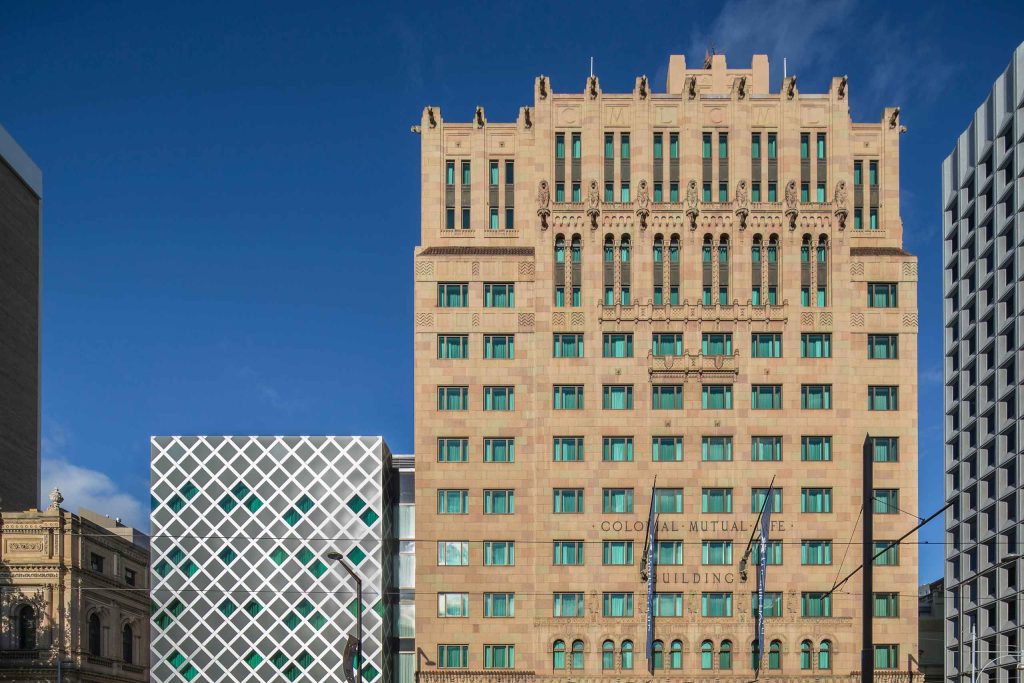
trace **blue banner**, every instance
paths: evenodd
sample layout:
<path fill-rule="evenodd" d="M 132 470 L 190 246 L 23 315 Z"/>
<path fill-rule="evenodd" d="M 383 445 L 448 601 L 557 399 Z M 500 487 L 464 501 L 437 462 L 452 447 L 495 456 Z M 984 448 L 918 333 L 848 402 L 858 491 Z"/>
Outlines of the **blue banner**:
<path fill-rule="evenodd" d="M 764 617 L 765 583 L 768 552 L 768 546 L 773 499 L 773 487 L 770 487 L 767 493 L 767 497 L 763 505 L 760 528 L 759 553 L 757 575 L 757 613 L 756 626 L 757 656 L 755 660 L 755 671 L 760 671 L 764 648 Z"/>
<path fill-rule="evenodd" d="M 646 636 L 646 655 L 649 665 L 649 670 L 653 670 L 654 610 L 655 578 L 655 565 L 654 558 L 656 551 L 656 530 L 657 526 L 655 514 L 656 498 L 656 489 L 652 488 L 652 493 L 648 524 L 646 568 L 647 576 L 647 613 Z"/>

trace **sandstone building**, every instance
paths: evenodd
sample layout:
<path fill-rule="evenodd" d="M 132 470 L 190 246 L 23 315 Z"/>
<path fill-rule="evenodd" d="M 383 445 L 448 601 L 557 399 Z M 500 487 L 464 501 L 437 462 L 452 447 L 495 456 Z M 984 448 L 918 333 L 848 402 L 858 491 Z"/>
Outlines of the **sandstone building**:
<path fill-rule="evenodd" d="M 671 56 L 665 93 L 640 76 L 629 93 L 604 92 L 596 76 L 567 94 L 542 75 L 515 122 L 493 123 L 479 107 L 468 122 L 448 122 L 437 107 L 426 107 L 420 123 L 422 198 L 421 245 L 415 250 L 415 420 L 417 524 L 416 633 L 421 678 L 451 676 L 646 679 L 646 585 L 639 574 L 652 487 L 658 522 L 653 668 L 658 678 L 751 680 L 755 578 L 739 566 L 768 485 L 775 480 L 763 677 L 847 677 L 860 666 L 860 597 L 856 580 L 828 599 L 835 577 L 859 564 L 862 445 L 868 433 L 873 438 L 875 538 L 883 544 L 913 527 L 917 510 L 917 261 L 903 248 L 899 200 L 899 109 L 886 109 L 876 122 L 851 122 L 848 79 L 836 76 L 825 93 L 801 93 L 792 75 L 772 90 L 766 56 L 755 56 L 751 68 L 735 69 L 719 54 L 690 70 L 681 56 Z M 875 576 L 875 663 L 878 670 L 906 671 L 917 651 L 917 546 L 904 545 L 878 558 Z"/>

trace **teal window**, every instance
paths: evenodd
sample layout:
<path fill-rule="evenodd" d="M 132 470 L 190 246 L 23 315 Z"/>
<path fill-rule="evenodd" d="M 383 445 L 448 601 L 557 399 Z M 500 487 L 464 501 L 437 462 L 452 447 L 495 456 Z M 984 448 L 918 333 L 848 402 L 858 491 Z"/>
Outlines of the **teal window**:
<path fill-rule="evenodd" d="M 816 138 L 816 145 L 817 159 L 822 160 L 826 159 L 826 133 L 817 133 Z"/>
<path fill-rule="evenodd" d="M 608 410 L 624 410 L 633 408 L 633 389 L 632 385 L 603 385 L 602 390 L 602 408 Z"/>
<path fill-rule="evenodd" d="M 831 461 L 831 436 L 801 436 L 801 461 Z"/>
<path fill-rule="evenodd" d="M 614 202 L 614 182 L 606 182 L 604 185 L 604 202 Z"/>
<path fill-rule="evenodd" d="M 862 174 L 862 170 L 863 163 L 859 161 L 854 162 L 853 177 L 853 182 L 855 186 L 859 186 L 863 184 Z"/>
<path fill-rule="evenodd" d="M 437 510 L 438 514 L 468 514 L 468 490 L 462 489 L 439 489 L 437 493 Z"/>
<path fill-rule="evenodd" d="M 753 513 L 759 513 L 765 504 L 768 494 L 768 488 L 751 488 L 751 506 L 750 511 Z M 782 513 L 782 490 L 773 488 L 770 506 L 771 513 Z"/>
<path fill-rule="evenodd" d="M 762 202 L 761 184 L 758 180 L 751 183 L 751 201 L 756 203 L 757 202 Z"/>
<path fill-rule="evenodd" d="M 580 617 L 585 616 L 584 598 L 584 594 L 580 592 L 555 592 L 552 597 L 553 599 L 553 617 Z"/>
<path fill-rule="evenodd" d="M 826 200 L 826 190 L 825 183 L 818 182 L 816 186 L 816 201 L 823 204 Z"/>
<path fill-rule="evenodd" d="M 809 187 L 809 183 L 803 181 L 800 185 L 800 202 L 806 203 L 810 201 Z"/>
<path fill-rule="evenodd" d="M 823 540 L 803 540 L 801 543 L 801 565 L 831 565 L 832 561 L 832 545 L 831 541 Z"/>
<path fill-rule="evenodd" d="M 702 439 L 701 449 L 702 461 L 733 461 L 732 436 L 704 436 Z"/>
<path fill-rule="evenodd" d="M 873 493 L 873 511 L 878 514 L 896 514 L 899 510 L 899 489 L 875 489 Z"/>
<path fill-rule="evenodd" d="M 602 546 L 603 565 L 633 565 L 633 541 L 603 541 Z"/>
<path fill-rule="evenodd" d="M 826 592 L 801 592 L 801 617 L 832 617 L 832 606 L 831 595 Z"/>
<path fill-rule="evenodd" d="M 871 437 L 871 446 L 873 453 L 873 462 L 898 462 L 898 437 Z"/>
<path fill-rule="evenodd" d="M 751 436 L 751 461 L 782 461 L 782 436 Z"/>
<path fill-rule="evenodd" d="M 510 207 L 506 207 L 505 212 L 505 229 L 510 230 L 514 229 L 515 225 L 514 214 L 514 208 Z"/>
<path fill-rule="evenodd" d="M 683 565 L 683 541 L 656 541 L 655 550 L 655 563 L 658 565 Z"/>
<path fill-rule="evenodd" d="M 602 598 L 602 616 L 607 617 L 633 617 L 633 593 L 629 592 L 604 592 Z"/>
<path fill-rule="evenodd" d="M 512 669 L 515 665 L 515 645 L 484 645 L 484 669 Z M 574 140 L 574 152 L 575 150 L 575 144 L 576 140 Z"/>
<path fill-rule="evenodd" d="M 633 461 L 634 457 L 633 448 L 633 437 L 604 437 L 602 441 L 602 460 L 608 462 L 618 462 Z"/>
<path fill-rule="evenodd" d="M 751 356 L 757 358 L 777 358 L 781 357 L 781 333 L 753 333 L 751 341 Z"/>
<path fill-rule="evenodd" d="M 442 359 L 464 359 L 468 358 L 468 335 L 437 335 L 437 358 Z"/>
<path fill-rule="evenodd" d="M 831 641 L 826 639 L 821 641 L 819 645 L 818 660 L 818 668 L 821 670 L 827 670 L 831 669 L 831 653 L 832 649 L 831 645 Z"/>
<path fill-rule="evenodd" d="M 654 159 L 663 159 L 663 133 L 654 133 L 653 138 L 653 155 Z"/>
<path fill-rule="evenodd" d="M 610 306 L 615 304 L 614 297 L 614 288 L 609 286 L 604 288 L 604 305 Z"/>
<path fill-rule="evenodd" d="M 728 159 L 728 133 L 719 133 L 718 139 L 719 149 L 719 155 L 718 155 L 720 159 Z"/>
<path fill-rule="evenodd" d="M 468 387 L 462 386 L 439 386 L 437 390 L 438 394 L 438 410 L 445 411 L 461 411 L 468 410 Z"/>
<path fill-rule="evenodd" d="M 468 459 L 468 439 L 459 437 L 455 438 L 451 437 L 442 437 L 437 439 L 438 449 L 438 462 L 466 462 Z"/>
<path fill-rule="evenodd" d="M 506 160 L 504 164 L 505 168 L 505 185 L 513 185 L 515 176 L 514 175 L 514 160 Z"/>
<path fill-rule="evenodd" d="M 733 595 L 729 592 L 703 592 L 701 596 L 701 613 L 702 617 L 731 617 L 733 612 Z"/>
<path fill-rule="evenodd" d="M 565 137 L 564 133 L 557 133 L 555 140 L 555 151 L 556 159 L 565 159 Z"/>
<path fill-rule="evenodd" d="M 678 514 L 683 512 L 683 488 L 656 488 L 654 492 L 654 505 L 656 513 Z"/>
<path fill-rule="evenodd" d="M 777 159 L 777 134 L 773 133 L 767 133 L 767 151 L 769 159 Z"/>
<path fill-rule="evenodd" d="M 801 306 L 808 307 L 810 306 L 810 291 L 808 287 L 801 287 L 800 296 Z"/>
<path fill-rule="evenodd" d="M 484 566 L 513 566 L 515 563 L 515 545 L 514 541 L 484 541 Z"/>
<path fill-rule="evenodd" d="M 761 159 L 761 133 L 753 133 L 751 139 L 751 155 L 752 159 Z"/>
<path fill-rule="evenodd" d="M 733 550 L 732 541 L 718 540 L 709 541 L 709 540 L 702 541 L 702 564 L 710 566 L 723 566 L 732 564 L 733 560 Z"/>
<path fill-rule="evenodd" d="M 781 641 L 777 640 L 773 640 L 770 644 L 768 656 L 768 668 L 771 670 L 777 670 L 781 669 Z"/>
<path fill-rule="evenodd" d="M 702 386 L 702 409 L 732 409 L 732 385 L 706 384 Z"/>
<path fill-rule="evenodd" d="M 672 409 L 677 410 L 682 409 L 683 401 L 683 385 L 652 385 L 652 408 L 657 410 L 662 409 Z"/>
<path fill-rule="evenodd" d="M 452 160 L 447 160 L 446 163 L 445 184 L 448 186 L 454 186 L 455 182 L 455 162 Z"/>
<path fill-rule="evenodd" d="M 438 289 L 437 306 L 442 308 L 455 307 L 468 307 L 468 283 L 464 283 L 446 282 L 447 283 L 438 283 Z"/>
<path fill-rule="evenodd" d="M 899 617 L 899 593 L 895 592 L 875 592 L 873 595 L 873 616 L 879 618 L 894 618 Z"/>
<path fill-rule="evenodd" d="M 659 203 L 663 202 L 663 186 L 661 182 L 654 182 L 653 185 L 653 202 Z"/>
<path fill-rule="evenodd" d="M 564 182 L 557 182 L 555 186 L 555 201 L 560 203 L 565 201 L 565 189 Z"/>
<path fill-rule="evenodd" d="M 869 185 L 874 186 L 878 185 L 878 160 L 869 160 Z"/>
<path fill-rule="evenodd" d="M 757 410 L 778 410 L 782 408 L 782 385 L 752 385 L 751 390 L 751 408 Z"/>
<path fill-rule="evenodd" d="M 574 514 L 583 513 L 584 509 L 584 490 L 581 488 L 564 488 L 553 490 L 553 513 L 567 513 Z"/>
<path fill-rule="evenodd" d="M 707 159 L 711 159 L 711 152 L 712 138 L 711 133 L 702 133 L 702 158 Z"/>
<path fill-rule="evenodd" d="M 663 462 L 682 461 L 683 457 L 683 436 L 656 436 L 652 438 L 652 460 L 656 462 Z"/>
<path fill-rule="evenodd" d="M 766 545 L 766 564 L 771 565 L 781 565 L 783 561 L 783 543 L 779 540 L 769 541 Z M 760 545 L 757 541 L 752 544 L 752 561 L 755 566 L 760 562 Z"/>
<path fill-rule="evenodd" d="M 869 282 L 867 285 L 868 307 L 877 308 L 892 308 L 897 307 L 897 283 L 883 282 Z"/>
<path fill-rule="evenodd" d="M 763 612 L 765 618 L 777 618 L 783 616 L 782 603 L 783 596 L 781 592 L 773 592 L 765 591 L 764 595 Z M 752 616 L 756 617 L 758 610 L 758 594 L 755 592 L 751 594 Z"/>
<path fill-rule="evenodd" d="M 622 181 L 620 184 L 620 201 L 627 204 L 630 200 L 630 186 L 628 182 Z"/>
<path fill-rule="evenodd" d="M 584 457 L 584 438 L 581 436 L 555 436 L 553 442 L 553 460 L 557 462 L 571 462 L 582 461 Z"/>
<path fill-rule="evenodd" d="M 899 644 L 874 644 L 874 664 L 876 669 L 894 669 L 899 667 Z"/>
<path fill-rule="evenodd" d="M 515 442 L 514 438 L 506 437 L 488 437 L 483 440 L 484 448 L 484 462 L 514 462 L 515 456 Z"/>
<path fill-rule="evenodd" d="M 454 207 L 446 207 L 445 212 L 445 228 L 449 230 L 455 230 L 455 211 Z"/>
<path fill-rule="evenodd" d="M 515 335 L 484 335 L 484 359 L 514 359 L 515 355 Z"/>
<path fill-rule="evenodd" d="M 702 333 L 701 351 L 703 355 L 723 355 L 730 356 L 733 354 L 732 345 L 732 337 L 731 333 Z"/>
<path fill-rule="evenodd" d="M 438 666 L 441 668 L 468 668 L 468 645 L 456 645 L 442 644 L 438 646 Z"/>
<path fill-rule="evenodd" d="M 809 133 L 800 133 L 800 158 L 803 160 L 809 159 Z"/>
<path fill-rule="evenodd" d="M 679 202 L 679 184 L 676 182 L 670 182 L 670 202 Z"/>
<path fill-rule="evenodd" d="M 869 212 L 869 230 L 879 230 L 878 217 L 878 209 L 871 208 Z"/>
<path fill-rule="evenodd" d="M 438 547 L 438 566 L 468 566 L 469 562 L 469 541 L 439 541 L 437 545 Z"/>
<path fill-rule="evenodd" d="M 711 201 L 711 182 L 705 182 L 702 186 L 702 201 L 707 202 Z"/>
<path fill-rule="evenodd" d="M 831 333 L 801 333 L 801 358 L 831 358 Z"/>
<path fill-rule="evenodd" d="M 515 616 L 514 606 L 515 600 L 515 593 L 503 592 L 496 593 L 486 592 L 483 594 L 484 612 L 484 618 L 510 618 Z"/>
<path fill-rule="evenodd" d="M 572 159 L 581 159 L 581 133 L 573 133 L 571 138 L 572 142 Z"/>
<path fill-rule="evenodd" d="M 801 408 L 808 410 L 816 410 L 831 409 L 831 385 L 801 385 Z"/>
<path fill-rule="evenodd" d="M 633 489 L 629 488 L 604 488 L 602 494 L 602 509 L 604 513 L 633 513 Z"/>
<path fill-rule="evenodd" d="M 553 565 L 580 566 L 584 564 L 584 543 L 580 540 L 562 540 L 553 542 Z"/>
<path fill-rule="evenodd" d="M 898 410 L 898 386 L 868 386 L 868 410 L 873 411 L 893 411 Z"/>
<path fill-rule="evenodd" d="M 777 202 L 777 183 L 773 182 L 769 182 L 767 192 L 767 202 Z"/>
<path fill-rule="evenodd" d="M 468 617 L 468 593 L 438 593 L 438 605 L 437 616 L 440 618 L 463 618 Z"/>
<path fill-rule="evenodd" d="M 465 160 L 461 162 L 461 183 L 463 186 L 467 186 L 471 184 L 471 165 L 470 161 Z"/>
<path fill-rule="evenodd" d="M 801 513 L 832 513 L 832 488 L 801 488 Z"/>
<path fill-rule="evenodd" d="M 800 670 L 810 670 L 812 663 L 812 644 L 810 640 L 802 640 L 800 646 Z"/>
<path fill-rule="evenodd" d="M 605 640 L 602 645 L 602 670 L 613 670 L 615 667 L 615 661 L 614 642 L 611 640 Z"/>
<path fill-rule="evenodd" d="M 484 388 L 484 411 L 510 411 L 514 410 L 514 387 L 508 386 L 488 386 Z"/>
<path fill-rule="evenodd" d="M 561 639 L 554 641 L 552 649 L 552 668 L 557 670 L 566 668 L 566 651 L 565 642 Z"/>
<path fill-rule="evenodd" d="M 728 183 L 724 182 L 719 182 L 719 192 L 718 194 L 720 202 L 728 202 Z"/>
<path fill-rule="evenodd" d="M 614 134 L 610 133 L 605 133 L 604 138 L 604 157 L 606 160 L 610 160 L 614 158 Z"/>
<path fill-rule="evenodd" d="M 899 545 L 893 545 L 893 541 L 883 540 L 885 541 L 875 541 L 873 546 L 874 566 L 895 566 L 899 565 Z"/>
<path fill-rule="evenodd" d="M 491 207 L 489 210 L 489 229 L 493 230 L 497 230 L 500 226 L 499 219 L 499 209 L 496 207 Z"/>
<path fill-rule="evenodd" d="M 633 357 L 633 335 L 630 333 L 605 333 L 603 336 L 603 357 L 608 358 L 626 358 Z"/>
<path fill-rule="evenodd" d="M 553 408 L 557 410 L 583 410 L 583 385 L 554 385 L 553 394 Z"/>
<path fill-rule="evenodd" d="M 703 488 L 701 500 L 703 513 L 731 513 L 733 510 L 733 497 L 731 488 Z"/>
<path fill-rule="evenodd" d="M 553 357 L 558 358 L 580 358 L 584 357 L 583 344 L 583 333 L 554 333 L 553 338 Z"/>
<path fill-rule="evenodd" d="M 868 334 L 868 359 L 894 359 L 898 358 L 898 335 L 892 334 Z"/>
<path fill-rule="evenodd" d="M 656 333 L 652 334 L 652 351 L 655 356 L 679 356 L 683 355 L 683 337 L 682 333 Z"/>
<path fill-rule="evenodd" d="M 515 491 L 511 489 L 495 489 L 493 490 L 484 490 L 484 514 L 514 514 Z"/>
<path fill-rule="evenodd" d="M 513 308 L 515 305 L 514 288 L 514 283 L 484 283 L 484 306 L 491 308 Z"/>
<path fill-rule="evenodd" d="M 654 614 L 658 617 L 672 617 L 683 616 L 683 594 L 678 592 L 656 592 L 654 598 Z"/>
<path fill-rule="evenodd" d="M 670 159 L 679 159 L 679 138 L 678 133 L 670 133 L 669 138 L 669 155 Z"/>

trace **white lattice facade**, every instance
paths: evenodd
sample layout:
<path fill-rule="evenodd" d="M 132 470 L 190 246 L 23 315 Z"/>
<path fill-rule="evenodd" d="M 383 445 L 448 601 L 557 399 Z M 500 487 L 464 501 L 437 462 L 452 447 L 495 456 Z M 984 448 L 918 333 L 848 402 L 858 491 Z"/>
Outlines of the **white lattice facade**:
<path fill-rule="evenodd" d="M 194 436 L 190 437 L 154 437 L 151 442 L 152 544 L 152 681 L 200 680 L 205 682 L 300 681 L 323 683 L 344 680 L 342 656 L 348 636 L 356 631 L 357 600 L 352 580 L 325 554 L 337 549 L 363 579 L 363 681 L 374 683 L 391 678 L 387 589 L 391 575 L 385 541 L 391 521 L 385 504 L 391 454 L 381 437 Z"/>

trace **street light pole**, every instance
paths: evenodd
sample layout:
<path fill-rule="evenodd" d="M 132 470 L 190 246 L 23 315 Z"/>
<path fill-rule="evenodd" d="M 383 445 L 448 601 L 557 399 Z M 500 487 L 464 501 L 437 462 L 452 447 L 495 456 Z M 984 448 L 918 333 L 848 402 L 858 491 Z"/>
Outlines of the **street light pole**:
<path fill-rule="evenodd" d="M 362 583 L 361 579 L 349 565 L 340 552 L 333 551 L 326 554 L 327 558 L 338 562 L 355 582 L 356 586 L 357 612 L 356 616 L 357 622 L 357 639 L 356 658 L 358 674 L 358 683 L 363 683 L 363 663 L 362 659 L 363 649 L 362 613 L 363 609 L 362 592 Z"/>

